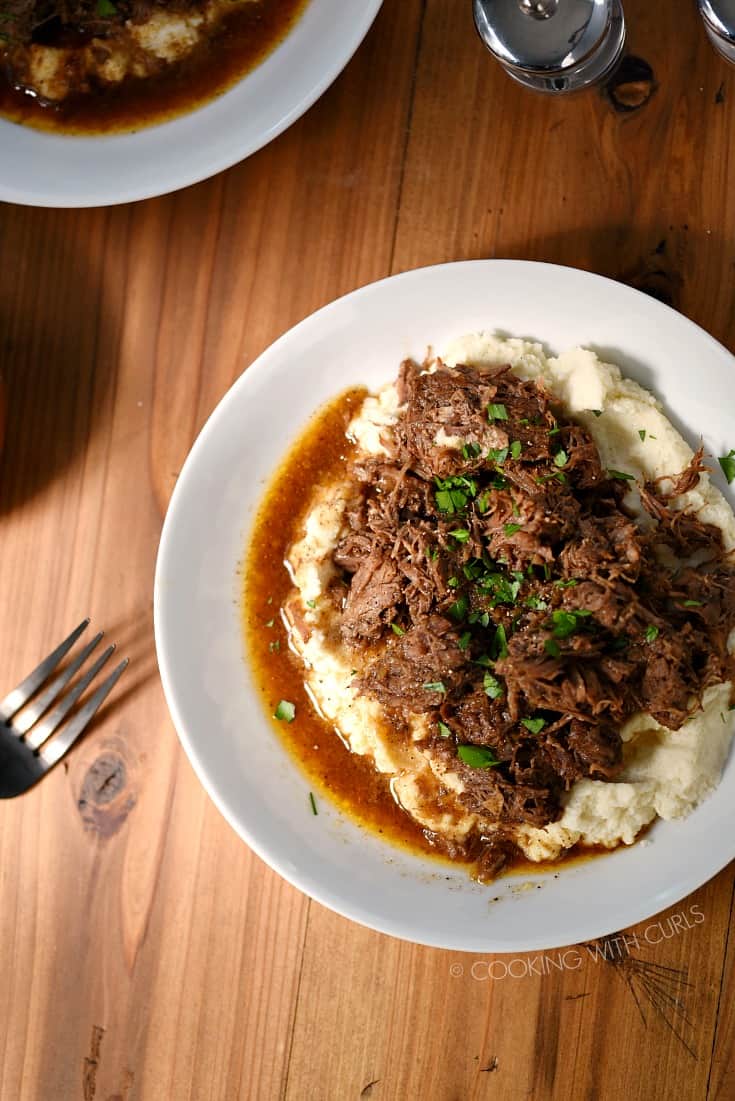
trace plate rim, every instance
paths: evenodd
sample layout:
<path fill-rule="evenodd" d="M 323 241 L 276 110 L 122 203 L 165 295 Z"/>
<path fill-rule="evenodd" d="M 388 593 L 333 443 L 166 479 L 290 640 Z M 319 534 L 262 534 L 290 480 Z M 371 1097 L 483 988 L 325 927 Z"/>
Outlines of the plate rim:
<path fill-rule="evenodd" d="M 126 191 L 101 193 L 82 181 L 75 194 L 59 198 L 57 191 L 39 189 L 31 195 L 0 180 L 0 201 L 40 209 L 83 209 L 114 206 L 161 197 L 203 182 L 245 160 L 272 142 L 299 119 L 320 99 L 346 68 L 365 39 L 380 11 L 384 0 L 363 0 L 365 7 L 360 18 L 355 20 L 353 32 L 345 42 L 344 48 L 334 55 L 319 78 L 311 83 L 298 97 L 296 101 L 258 136 L 242 142 L 234 142 L 228 152 L 223 152 L 204 167 L 190 171 L 181 168 L 161 185 L 152 182 L 128 187 Z M 94 135 L 68 135 L 25 126 L 0 115 L 0 140 L 6 127 L 29 131 L 40 140 L 79 142 L 88 145 L 99 143 L 99 159 L 104 159 L 104 146 L 122 141 L 129 142 L 133 147 L 130 158 L 135 161 L 135 138 L 156 131 L 164 131 L 181 120 L 190 118 L 210 106 L 238 93 L 251 75 L 276 54 L 279 48 L 293 34 L 293 27 L 279 43 L 253 69 L 246 72 L 224 91 L 203 101 L 190 110 L 134 131 Z M 303 11 L 297 21 L 303 18 Z"/>
<path fill-rule="evenodd" d="M 653 917 L 689 896 L 725 868 L 735 857 L 735 836 L 730 855 L 703 861 L 705 870 L 685 879 L 668 894 L 662 906 L 644 895 L 639 902 L 625 904 L 625 924 L 621 927 L 616 909 L 603 928 L 600 924 L 574 939 L 544 935 L 496 946 L 491 937 L 476 942 L 465 936 L 462 941 L 450 942 L 449 938 L 410 934 L 398 919 L 348 904 L 324 882 L 287 865 L 269 851 L 238 817 L 238 811 L 211 785 L 206 764 L 187 733 L 161 641 L 163 633 L 162 612 L 162 577 L 170 550 L 170 519 L 184 494 L 187 471 L 193 467 L 233 395 L 250 384 L 245 379 L 261 375 L 287 342 L 328 314 L 343 308 L 346 301 L 357 302 L 361 297 L 378 292 L 387 284 L 423 279 L 431 272 L 464 269 L 480 270 L 508 266 L 543 269 L 545 273 L 563 271 L 630 295 L 632 300 L 645 300 L 647 309 L 685 324 L 700 338 L 704 337 L 714 350 L 731 360 L 735 369 L 735 355 L 705 329 L 669 305 L 615 279 L 580 268 L 535 260 L 491 258 L 446 262 L 413 268 L 367 283 L 328 302 L 293 325 L 272 342 L 241 372 L 217 403 L 199 431 L 185 459 L 170 498 L 162 528 L 154 575 L 154 632 L 159 669 L 166 702 L 179 739 L 202 786 L 233 830 L 264 863 L 299 891 L 343 917 L 371 929 L 411 943 L 452 951 L 505 955 L 570 947 L 619 931 Z M 313 410 L 304 413 L 305 422 Z M 535 873 L 546 877 L 548 871 Z M 729 751 L 735 752 L 735 741 Z M 390 850 L 390 842 L 382 842 Z M 623 846 L 614 851 L 625 852 Z"/>

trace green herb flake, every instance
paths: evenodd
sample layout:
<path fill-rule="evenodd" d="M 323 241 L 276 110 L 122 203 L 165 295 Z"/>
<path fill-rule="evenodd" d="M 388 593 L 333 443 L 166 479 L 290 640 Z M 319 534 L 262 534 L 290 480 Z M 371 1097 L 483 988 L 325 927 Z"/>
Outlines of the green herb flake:
<path fill-rule="evenodd" d="M 476 503 L 478 512 L 482 515 L 486 512 L 489 506 L 489 493 L 486 492 L 479 496 Z"/>
<path fill-rule="evenodd" d="M 394 634 L 399 637 L 403 637 L 406 632 L 401 626 L 394 622 L 391 623 L 391 628 Z"/>
<path fill-rule="evenodd" d="M 506 536 L 511 536 L 518 532 L 518 531 L 522 529 L 522 525 L 517 523 L 505 523 L 504 526 L 504 532 Z"/>
<path fill-rule="evenodd" d="M 567 464 L 569 457 L 565 450 L 561 449 L 554 456 L 554 463 L 558 468 L 562 468 Z"/>
<path fill-rule="evenodd" d="M 307 607 L 311 609 L 315 609 L 316 607 L 316 600 L 307 600 L 306 603 Z"/>
<path fill-rule="evenodd" d="M 109 0 L 97 0 L 96 7 L 96 15 L 102 18 L 111 17 L 117 15 L 117 9 L 114 3 Z"/>
<path fill-rule="evenodd" d="M 517 460 L 520 456 L 522 452 L 522 445 L 520 440 L 513 440 L 510 446 L 510 454 L 512 459 Z"/>
<path fill-rule="evenodd" d="M 494 421 L 508 421 L 508 416 L 506 406 L 501 403 L 490 403 L 487 408 L 487 413 L 488 419 L 491 423 Z"/>
<path fill-rule="evenodd" d="M 589 617 L 592 614 L 586 610 L 571 610 L 559 609 L 552 612 L 553 634 L 556 639 L 565 639 L 577 631 L 579 624 L 579 620 Z"/>
<path fill-rule="evenodd" d="M 494 649 L 500 659 L 508 657 L 507 636 L 504 626 L 501 624 L 496 627 L 494 645 Z"/>
<path fill-rule="evenodd" d="M 438 724 L 438 732 L 441 737 L 448 738 L 452 736 L 450 728 L 445 724 L 439 720 Z"/>
<path fill-rule="evenodd" d="M 533 610 L 543 611 L 547 610 L 549 606 L 547 602 L 536 594 L 530 594 L 525 601 L 525 605 Z"/>
<path fill-rule="evenodd" d="M 467 595 L 463 594 L 448 608 L 448 613 L 455 622 L 462 622 L 466 617 L 469 610 L 469 601 Z"/>
<path fill-rule="evenodd" d="M 470 644 L 472 636 L 470 631 L 465 631 L 460 637 L 458 641 L 458 648 L 462 651 L 466 651 Z"/>
<path fill-rule="evenodd" d="M 313 793 L 309 792 L 309 800 L 312 812 L 314 816 L 318 816 L 318 812 L 315 799 Z"/>
<path fill-rule="evenodd" d="M 594 409 L 590 410 L 596 418 L 598 418 L 602 415 L 603 411 L 598 409 Z"/>
<path fill-rule="evenodd" d="M 650 644 L 657 638 L 660 632 L 658 627 L 652 624 L 646 628 L 645 635 L 646 642 Z"/>
<path fill-rule="evenodd" d="M 608 477 L 615 480 L 631 481 L 635 481 L 635 476 L 631 474 L 613 469 L 608 469 L 607 472 Z"/>
<path fill-rule="evenodd" d="M 491 749 L 485 746 L 465 745 L 459 745 L 457 751 L 459 758 L 467 765 L 474 768 L 489 768 L 497 766 L 500 763 L 495 756 Z"/>
<path fill-rule="evenodd" d="M 553 582 L 554 586 L 562 589 L 576 586 L 578 582 L 576 578 L 570 579 L 558 579 Z"/>
<path fill-rule="evenodd" d="M 423 684 L 422 686 L 423 690 L 444 694 L 446 693 L 446 687 L 442 681 L 437 681 L 435 682 L 428 682 Z"/>
<path fill-rule="evenodd" d="M 700 601 L 692 599 L 688 599 L 683 602 L 683 607 L 702 607 L 703 603 Z"/>
<path fill-rule="evenodd" d="M 448 490 L 436 490 L 435 496 L 437 507 L 441 512 L 452 513 L 455 511 L 451 496 Z"/>
<path fill-rule="evenodd" d="M 276 640 L 269 643 L 269 652 L 280 652 L 280 640 Z"/>
<path fill-rule="evenodd" d="M 475 459 L 479 456 L 481 449 L 479 443 L 471 442 L 466 444 L 463 444 L 461 449 L 462 455 L 465 460 Z"/>
<path fill-rule="evenodd" d="M 647 433 L 645 429 L 639 429 L 638 432 L 639 438 L 640 436 L 641 441 L 645 441 Z"/>
<path fill-rule="evenodd" d="M 467 543 L 470 537 L 470 532 L 466 529 L 455 529 L 447 533 L 459 543 Z"/>
<path fill-rule="evenodd" d="M 551 437 L 559 434 L 561 430 L 559 425 L 554 425 L 548 432 L 549 437 Z"/>
<path fill-rule="evenodd" d="M 265 626 L 268 628 L 272 628 L 274 625 L 274 620 L 272 617 L 270 620 L 266 621 Z"/>
<path fill-rule="evenodd" d="M 491 699 L 499 699 L 503 694 L 504 690 L 502 684 L 493 674 L 486 672 L 483 678 L 483 688 L 487 696 Z"/>
<path fill-rule="evenodd" d="M 731 484 L 735 478 L 735 449 L 731 449 L 727 455 L 718 458 L 718 462 L 728 483 Z"/>
<path fill-rule="evenodd" d="M 527 718 L 521 719 L 521 724 L 534 735 L 540 733 L 540 732 L 546 724 L 546 720 L 540 717 L 533 718 Z"/>
<path fill-rule="evenodd" d="M 508 455 L 509 451 L 508 447 L 497 449 L 489 449 L 487 455 L 487 459 L 497 465 L 503 465 Z"/>
<path fill-rule="evenodd" d="M 296 708 L 294 703 L 286 700 L 281 700 L 278 705 L 275 711 L 274 718 L 280 721 L 285 721 L 290 723 L 295 719 Z"/>
<path fill-rule="evenodd" d="M 559 658 L 561 655 L 561 651 L 557 642 L 552 639 L 547 639 L 544 643 L 544 649 L 547 655 L 553 658 Z"/>
<path fill-rule="evenodd" d="M 449 588 L 454 589 L 458 588 L 459 584 L 459 578 L 456 576 L 452 576 L 447 580 L 447 584 Z"/>

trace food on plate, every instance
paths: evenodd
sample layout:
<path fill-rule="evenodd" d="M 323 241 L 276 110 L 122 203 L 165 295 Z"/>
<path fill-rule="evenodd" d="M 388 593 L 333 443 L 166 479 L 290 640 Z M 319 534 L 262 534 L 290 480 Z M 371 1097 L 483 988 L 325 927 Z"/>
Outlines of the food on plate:
<path fill-rule="evenodd" d="M 87 131 L 138 127 L 191 108 L 226 89 L 264 57 L 287 32 L 306 0 L 5 0 L 0 8 L 0 110 L 15 120 L 46 127 Z"/>
<path fill-rule="evenodd" d="M 476 333 L 456 341 L 438 358 L 403 363 L 398 379 L 374 395 L 351 401 L 342 461 L 310 466 L 305 504 L 282 530 L 291 587 L 281 604 L 290 647 L 268 652 L 281 671 L 279 705 L 293 701 L 287 679 L 302 678 L 319 719 L 322 745 L 336 739 L 386 783 L 395 802 L 432 843 L 452 858 L 475 861 L 478 877 L 489 880 L 519 854 L 534 862 L 551 861 L 575 847 L 629 845 L 654 818 L 680 818 L 691 811 L 717 785 L 732 739 L 731 685 L 735 636 L 735 517 L 722 494 L 711 484 L 701 449 L 694 454 L 651 394 L 582 347 L 552 358 L 537 344 Z M 281 725 L 293 733 L 309 708 L 293 704 Z M 258 591 L 258 556 L 250 552 L 245 593 Z M 319 753 L 301 753 L 317 775 Z M 283 468 L 300 462 L 297 447 Z"/>

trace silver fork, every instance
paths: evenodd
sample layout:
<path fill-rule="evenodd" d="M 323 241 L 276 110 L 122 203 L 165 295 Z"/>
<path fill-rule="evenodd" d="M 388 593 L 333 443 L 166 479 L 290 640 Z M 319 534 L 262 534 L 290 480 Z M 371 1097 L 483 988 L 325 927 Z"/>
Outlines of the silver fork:
<path fill-rule="evenodd" d="M 65 667 L 52 678 L 54 671 L 89 624 L 89 619 L 85 619 L 46 659 L 0 702 L 0 798 L 10 798 L 21 794 L 33 785 L 66 754 L 84 731 L 128 664 L 128 658 L 122 661 L 52 739 L 54 734 L 115 650 L 115 645 L 110 645 L 64 695 L 64 690 L 102 639 L 103 632 L 98 633 Z"/>

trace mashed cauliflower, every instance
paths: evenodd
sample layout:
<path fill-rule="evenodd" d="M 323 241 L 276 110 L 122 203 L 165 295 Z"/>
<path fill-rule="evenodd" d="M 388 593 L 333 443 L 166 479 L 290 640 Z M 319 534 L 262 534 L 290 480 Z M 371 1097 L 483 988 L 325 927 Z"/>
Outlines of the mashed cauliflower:
<path fill-rule="evenodd" d="M 338 484 L 319 489 L 302 537 L 291 549 L 289 563 L 297 593 L 298 608 L 292 608 L 292 642 L 306 663 L 308 688 L 321 713 L 332 723 L 353 752 L 372 757 L 378 770 L 392 775 L 393 794 L 409 813 L 426 828 L 459 842 L 479 823 L 455 797 L 464 789 L 459 775 L 425 756 L 418 745 L 425 733 L 423 714 L 405 717 L 412 739 L 392 740 L 380 704 L 352 690 L 351 656 L 317 601 L 336 571 L 330 557 L 341 535 L 350 485 Z M 567 794 L 561 819 L 543 828 L 518 827 L 516 842 L 532 861 L 550 860 L 577 843 L 610 847 L 632 843 L 641 829 L 657 817 L 672 819 L 686 816 L 717 784 L 729 750 L 735 717 L 729 709 L 730 683 L 711 686 L 704 694 L 703 707 L 677 731 L 669 730 L 644 713 L 633 716 L 622 729 L 624 769 L 615 782 L 580 780 Z M 604 466 L 623 468 L 648 481 L 686 468 L 693 451 L 664 414 L 657 398 L 585 348 L 576 348 L 558 357 L 546 357 L 540 344 L 477 333 L 455 340 L 441 356 L 448 366 L 510 364 L 523 379 L 537 378 L 593 436 Z M 386 454 L 383 440 L 400 413 L 396 388 L 392 383 L 364 401 L 348 432 L 365 455 Z M 672 501 L 673 508 L 696 510 L 701 519 L 722 529 L 726 549 L 735 548 L 735 515 L 704 472 L 696 488 Z M 441 432 L 436 444 L 446 447 L 462 445 Z M 636 509 L 636 490 L 630 490 L 627 503 Z M 729 646 L 735 651 L 735 631 Z"/>

